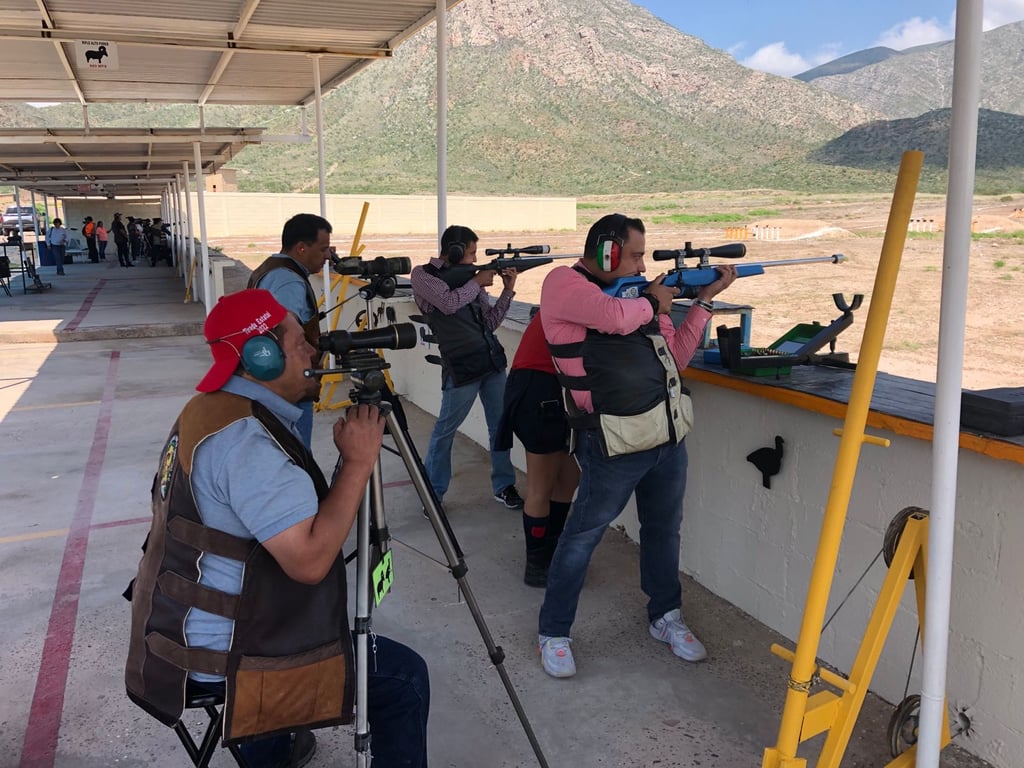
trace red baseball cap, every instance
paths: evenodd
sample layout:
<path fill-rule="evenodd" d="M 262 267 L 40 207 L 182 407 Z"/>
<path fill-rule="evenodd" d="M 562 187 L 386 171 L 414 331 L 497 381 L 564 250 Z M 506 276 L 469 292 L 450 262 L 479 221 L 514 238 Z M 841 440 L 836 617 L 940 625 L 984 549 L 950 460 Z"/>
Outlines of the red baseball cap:
<path fill-rule="evenodd" d="M 235 371 L 240 361 L 242 348 L 249 339 L 265 333 L 281 323 L 287 315 L 287 311 L 273 296 L 269 291 L 262 289 L 247 289 L 222 297 L 205 320 L 204 334 L 215 362 L 196 387 L 200 392 L 212 392 L 220 389 Z"/>

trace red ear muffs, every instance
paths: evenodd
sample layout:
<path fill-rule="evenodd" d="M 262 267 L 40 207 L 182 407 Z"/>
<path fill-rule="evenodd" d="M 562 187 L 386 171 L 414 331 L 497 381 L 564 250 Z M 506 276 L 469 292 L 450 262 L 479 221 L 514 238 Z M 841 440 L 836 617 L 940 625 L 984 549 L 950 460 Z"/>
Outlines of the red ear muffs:
<path fill-rule="evenodd" d="M 595 258 L 598 266 L 602 270 L 606 272 L 612 272 L 618 268 L 620 261 L 622 245 L 622 240 L 612 235 L 602 235 L 598 240 Z"/>

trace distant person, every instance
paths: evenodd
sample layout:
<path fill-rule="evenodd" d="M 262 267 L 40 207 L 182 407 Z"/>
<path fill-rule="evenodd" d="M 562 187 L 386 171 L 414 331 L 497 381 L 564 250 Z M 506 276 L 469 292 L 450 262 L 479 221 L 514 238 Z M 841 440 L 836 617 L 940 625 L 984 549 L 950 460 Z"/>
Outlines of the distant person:
<path fill-rule="evenodd" d="M 442 500 L 448 489 L 452 476 L 451 453 L 455 435 L 478 396 L 483 404 L 491 451 L 491 479 L 494 499 L 510 509 L 522 509 L 525 503 L 515 488 L 515 473 L 508 450 L 495 449 L 495 440 L 501 416 L 507 361 L 504 350 L 494 333 L 506 314 L 515 294 L 516 270 L 505 270 L 501 275 L 502 293 L 492 306 L 485 288 L 492 285 L 497 272 L 482 269 L 454 289 L 443 280 L 443 273 L 457 265 L 471 265 L 476 261 L 478 237 L 470 228 L 456 225 L 447 228 L 441 238 L 439 256 L 413 269 L 410 276 L 414 299 L 436 337 L 442 362 L 442 397 L 440 410 L 431 435 L 425 461 L 427 475 L 438 499 Z"/>
<path fill-rule="evenodd" d="M 141 220 L 129 215 L 127 227 L 128 232 L 131 261 L 136 262 L 141 258 L 143 247 L 143 229 Z"/>
<path fill-rule="evenodd" d="M 123 221 L 119 212 L 114 214 L 113 220 L 111 226 L 111 233 L 113 234 L 118 255 L 119 265 L 123 267 L 131 267 L 132 265 L 129 254 L 129 238 L 128 229 Z"/>
<path fill-rule="evenodd" d="M 99 259 L 96 237 L 96 224 L 91 216 L 86 216 L 83 220 L 82 232 L 86 242 L 89 261 L 93 263 L 98 263 Z"/>
<path fill-rule="evenodd" d="M 104 226 L 103 221 L 97 221 L 95 231 L 99 256 L 100 260 L 105 260 L 105 254 L 109 238 L 108 232 Z"/>
<path fill-rule="evenodd" d="M 55 261 L 57 275 L 65 275 L 65 258 L 68 233 L 62 221 L 59 217 L 55 217 L 46 235 L 46 244 Z"/>
<path fill-rule="evenodd" d="M 506 450 L 512 448 L 512 434 L 516 436 L 524 446 L 527 467 L 526 494 L 523 516 L 525 551 L 524 584 L 534 587 L 545 587 L 550 563 L 568 515 L 580 474 L 575 458 L 568 452 L 570 432 L 563 405 L 562 392 L 549 349 L 543 334 L 539 311 L 533 317 L 523 333 L 509 372 L 504 395 L 504 409 L 495 447 Z"/>
<path fill-rule="evenodd" d="M 249 288 L 263 288 L 271 292 L 278 301 L 299 318 L 308 342 L 315 351 L 318 347 L 320 328 L 317 295 L 310 282 L 310 275 L 320 272 L 330 256 L 332 227 L 326 219 L 317 215 L 305 213 L 295 215 L 283 225 L 281 240 L 281 252 L 271 255 L 252 272 L 248 284 Z M 305 398 L 298 405 L 303 410 L 297 426 L 303 442 L 310 449 L 312 438 L 314 404 L 319 394 Z M 311 360 L 311 368 L 320 359 L 316 354 Z"/>
<path fill-rule="evenodd" d="M 152 224 L 148 230 L 148 255 L 151 267 L 155 267 L 158 261 L 165 261 L 168 266 L 173 266 L 173 260 L 171 254 L 167 233 L 162 224 L 162 220 L 158 217 L 152 220 Z"/>
<path fill-rule="evenodd" d="M 591 557 L 605 531 L 635 493 L 640 535 L 640 586 L 647 596 L 648 632 L 687 662 L 705 659 L 706 649 L 682 620 L 679 573 L 680 533 L 687 464 L 685 437 L 692 423 L 692 406 L 679 374 L 695 353 L 711 315 L 711 301 L 737 278 L 735 266 L 717 266 L 718 279 L 702 288 L 678 330 L 668 315 L 679 290 L 662 285 L 663 275 L 648 284 L 639 298 L 615 298 L 602 290 L 621 278 L 644 274 L 645 230 L 642 220 L 615 213 L 598 219 L 587 234 L 583 258 L 572 267 L 556 267 L 545 277 L 540 298 L 542 325 L 561 383 L 570 396 L 565 400 L 581 473 L 578 495 L 552 560 L 539 619 L 538 647 L 544 671 L 554 677 L 569 677 L 576 673 L 570 635 Z"/>

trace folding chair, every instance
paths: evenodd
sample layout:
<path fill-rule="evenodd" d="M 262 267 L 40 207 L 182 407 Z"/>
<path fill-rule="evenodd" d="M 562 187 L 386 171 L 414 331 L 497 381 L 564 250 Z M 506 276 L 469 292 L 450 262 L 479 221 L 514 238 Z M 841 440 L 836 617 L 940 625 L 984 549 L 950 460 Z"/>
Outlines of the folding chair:
<path fill-rule="evenodd" d="M 73 259 L 76 255 L 81 256 L 84 252 L 81 242 L 79 239 L 72 237 L 68 237 L 65 244 L 65 256 Z"/>
<path fill-rule="evenodd" d="M 224 698 L 222 694 L 194 689 L 191 683 L 186 690 L 186 709 L 203 709 L 209 717 L 209 721 L 201 741 L 198 745 L 182 721 L 178 721 L 173 728 L 196 768 L 207 768 L 217 747 L 221 735 L 224 712 Z M 237 746 L 233 745 L 227 748 L 240 768 L 248 768 L 248 765 Z"/>

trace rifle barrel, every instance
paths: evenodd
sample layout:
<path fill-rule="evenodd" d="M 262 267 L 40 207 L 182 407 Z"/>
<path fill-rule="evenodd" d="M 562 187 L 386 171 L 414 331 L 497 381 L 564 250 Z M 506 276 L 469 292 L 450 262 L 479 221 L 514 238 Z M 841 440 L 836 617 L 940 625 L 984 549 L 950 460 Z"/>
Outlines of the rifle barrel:
<path fill-rule="evenodd" d="M 751 264 L 747 266 L 759 266 L 763 268 L 782 266 L 786 266 L 805 263 L 822 263 L 826 262 L 836 264 L 844 262 L 846 258 L 843 254 L 834 254 L 830 256 L 798 258 L 783 260 L 764 262 L 757 264 Z"/>

